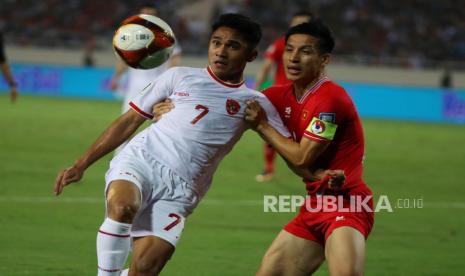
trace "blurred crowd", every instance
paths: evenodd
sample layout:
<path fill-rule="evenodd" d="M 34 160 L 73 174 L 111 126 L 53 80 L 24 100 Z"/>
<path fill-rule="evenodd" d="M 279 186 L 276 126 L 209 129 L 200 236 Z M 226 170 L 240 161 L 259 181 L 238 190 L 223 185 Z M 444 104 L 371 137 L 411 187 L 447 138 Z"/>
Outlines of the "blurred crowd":
<path fill-rule="evenodd" d="M 207 36 L 211 22 L 218 14 L 226 12 L 241 12 L 257 20 L 263 26 L 264 36 L 260 46 L 263 51 L 276 38 L 284 33 L 288 25 L 288 21 L 292 14 L 300 10 L 307 10 L 324 19 L 332 28 L 336 38 L 335 61 L 352 63 L 391 65 L 416 68 L 441 66 L 445 63 L 454 68 L 465 68 L 465 0 L 416 0 L 394 1 L 359 0 L 235 0 L 212 1 L 206 0 L 158 0 L 153 2 L 160 12 L 160 16 L 171 25 L 183 49 L 184 54 L 202 55 L 206 54 Z M 119 0 L 96 1 L 92 0 L 44 0 L 40 1 L 28 0 L 1 0 L 0 11 L 0 29 L 4 29 L 5 39 L 8 45 L 102 49 L 111 47 L 111 37 L 122 19 L 135 13 L 140 5 L 148 1 L 135 0 L 131 1 Z"/>

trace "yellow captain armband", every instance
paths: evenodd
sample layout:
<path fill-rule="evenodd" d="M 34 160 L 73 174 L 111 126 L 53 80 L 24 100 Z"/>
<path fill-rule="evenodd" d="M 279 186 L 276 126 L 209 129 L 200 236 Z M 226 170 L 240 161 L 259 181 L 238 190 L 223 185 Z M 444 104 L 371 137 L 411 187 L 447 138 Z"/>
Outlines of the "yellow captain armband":
<path fill-rule="evenodd" d="M 324 121 L 315 117 L 314 116 L 306 130 L 308 132 L 316 136 L 329 140 L 333 140 L 335 133 L 336 133 L 337 125 L 330 122 Z"/>

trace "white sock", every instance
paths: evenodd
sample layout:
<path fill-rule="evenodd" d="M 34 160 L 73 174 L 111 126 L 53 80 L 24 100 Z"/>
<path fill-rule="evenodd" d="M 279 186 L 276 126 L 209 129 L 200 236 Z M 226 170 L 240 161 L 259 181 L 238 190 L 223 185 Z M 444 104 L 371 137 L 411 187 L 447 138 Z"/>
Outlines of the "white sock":
<path fill-rule="evenodd" d="M 128 276 L 128 273 L 129 269 L 125 269 L 121 272 L 120 276 Z"/>
<path fill-rule="evenodd" d="M 106 218 L 99 230 L 97 236 L 97 247 L 98 269 L 98 276 L 109 276 L 120 275 L 121 272 L 125 264 L 130 248 L 130 234 L 131 224 L 121 223 L 108 218 Z"/>

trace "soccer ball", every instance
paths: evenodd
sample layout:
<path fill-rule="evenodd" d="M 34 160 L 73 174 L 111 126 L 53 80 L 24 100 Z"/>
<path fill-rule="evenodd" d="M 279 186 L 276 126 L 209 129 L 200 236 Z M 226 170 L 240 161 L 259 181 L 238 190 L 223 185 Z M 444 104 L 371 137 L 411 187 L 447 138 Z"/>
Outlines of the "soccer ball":
<path fill-rule="evenodd" d="M 125 63 L 131 67 L 141 69 L 148 69 L 156 67 L 162 64 L 171 57 L 175 43 L 175 37 L 173 32 L 168 24 L 156 16 L 142 14 L 132 16 L 124 20 L 121 25 L 117 30 L 113 38 L 113 47 L 117 56 L 122 59 Z"/>

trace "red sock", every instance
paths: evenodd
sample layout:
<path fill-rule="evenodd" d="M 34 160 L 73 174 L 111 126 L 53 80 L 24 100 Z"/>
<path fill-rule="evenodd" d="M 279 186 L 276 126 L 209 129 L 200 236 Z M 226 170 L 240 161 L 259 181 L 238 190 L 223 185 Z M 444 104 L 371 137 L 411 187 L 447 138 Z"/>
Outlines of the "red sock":
<path fill-rule="evenodd" d="M 264 173 L 273 173 L 274 171 L 274 162 L 276 154 L 276 152 L 274 148 L 269 144 L 265 144 L 264 149 L 265 167 Z"/>

